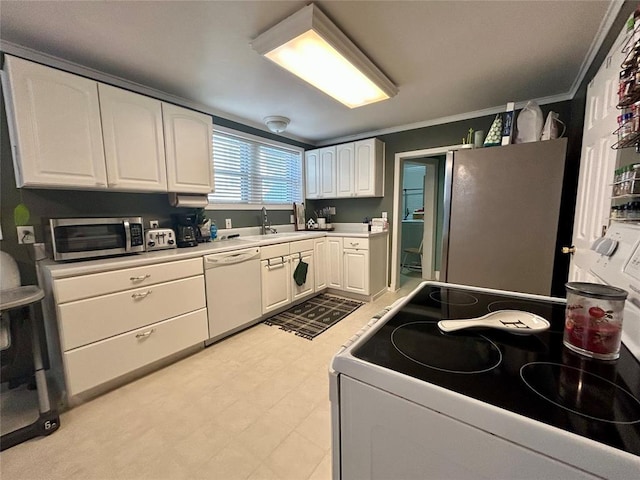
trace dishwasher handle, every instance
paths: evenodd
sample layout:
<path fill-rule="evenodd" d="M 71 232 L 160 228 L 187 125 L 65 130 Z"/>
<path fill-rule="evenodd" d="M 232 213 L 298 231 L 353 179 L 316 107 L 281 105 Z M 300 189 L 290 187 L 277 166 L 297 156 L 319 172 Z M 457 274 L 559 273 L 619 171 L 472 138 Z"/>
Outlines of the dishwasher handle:
<path fill-rule="evenodd" d="M 217 254 L 206 256 L 204 258 L 204 263 L 205 269 L 220 267 L 241 263 L 259 257 L 260 253 L 259 247 L 254 249 L 251 249 L 239 251 L 233 251 L 226 253 Z"/>

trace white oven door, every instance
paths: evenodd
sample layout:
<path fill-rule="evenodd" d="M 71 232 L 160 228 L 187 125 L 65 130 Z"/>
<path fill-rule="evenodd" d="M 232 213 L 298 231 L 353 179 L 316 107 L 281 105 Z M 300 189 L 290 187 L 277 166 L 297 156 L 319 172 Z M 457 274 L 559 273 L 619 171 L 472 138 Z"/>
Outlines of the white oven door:
<path fill-rule="evenodd" d="M 401 479 L 449 478 L 458 480 L 507 478 L 530 479 L 552 478 L 573 479 L 593 479 L 598 478 L 578 469 L 510 442 L 452 418 L 340 374 L 340 427 L 341 431 L 340 476 L 334 474 L 334 478 L 345 480 L 365 479 Z"/>

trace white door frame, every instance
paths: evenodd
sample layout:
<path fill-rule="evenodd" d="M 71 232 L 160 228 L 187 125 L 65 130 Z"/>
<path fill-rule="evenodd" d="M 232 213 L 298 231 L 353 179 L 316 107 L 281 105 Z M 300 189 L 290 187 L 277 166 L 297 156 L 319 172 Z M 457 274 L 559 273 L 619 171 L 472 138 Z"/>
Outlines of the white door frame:
<path fill-rule="evenodd" d="M 470 145 L 451 145 L 440 147 L 396 153 L 394 160 L 394 185 L 393 208 L 392 240 L 391 263 L 391 275 L 390 290 L 395 291 L 399 289 L 400 285 L 400 264 L 402 251 L 400 245 L 402 222 L 402 194 L 403 170 L 404 162 L 408 160 L 414 160 L 425 157 L 430 157 L 442 155 L 452 150 L 457 150 L 465 148 L 470 148 Z"/>

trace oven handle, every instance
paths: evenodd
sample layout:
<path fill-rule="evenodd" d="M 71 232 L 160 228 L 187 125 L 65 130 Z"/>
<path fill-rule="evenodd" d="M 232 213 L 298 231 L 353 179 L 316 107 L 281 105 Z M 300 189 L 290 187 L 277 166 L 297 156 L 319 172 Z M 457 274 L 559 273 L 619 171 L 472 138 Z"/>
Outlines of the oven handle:
<path fill-rule="evenodd" d="M 124 219 L 123 223 L 125 234 L 125 251 L 130 251 L 131 249 L 131 238 L 130 225 L 129 221 L 125 220 Z"/>

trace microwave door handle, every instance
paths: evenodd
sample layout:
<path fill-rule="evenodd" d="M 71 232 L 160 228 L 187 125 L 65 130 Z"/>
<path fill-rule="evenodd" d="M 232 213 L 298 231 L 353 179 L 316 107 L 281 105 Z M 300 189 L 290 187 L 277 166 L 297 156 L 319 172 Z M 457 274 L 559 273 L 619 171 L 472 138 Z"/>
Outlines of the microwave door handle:
<path fill-rule="evenodd" d="M 131 250 L 131 236 L 130 225 L 129 223 L 126 219 L 123 223 L 125 235 L 125 251 L 128 251 L 127 252 Z"/>

